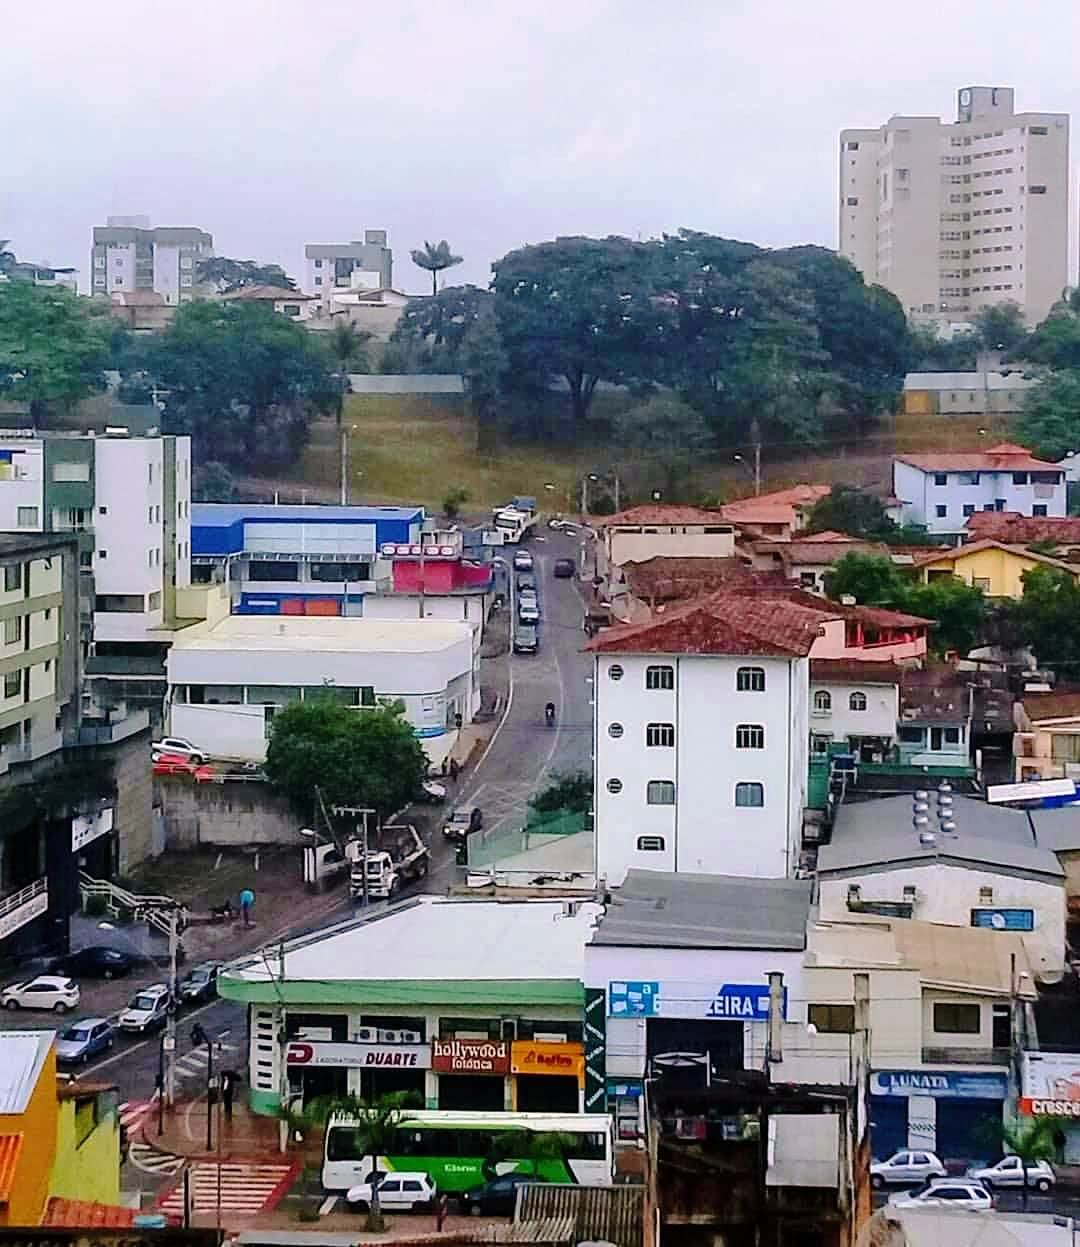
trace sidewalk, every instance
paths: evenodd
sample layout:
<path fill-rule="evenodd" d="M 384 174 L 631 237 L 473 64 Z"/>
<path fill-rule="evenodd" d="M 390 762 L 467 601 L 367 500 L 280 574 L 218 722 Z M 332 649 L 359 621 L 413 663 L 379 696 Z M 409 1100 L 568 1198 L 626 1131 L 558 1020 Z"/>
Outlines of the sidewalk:
<path fill-rule="evenodd" d="M 280 1152 L 280 1124 L 277 1119 L 255 1114 L 243 1102 L 243 1087 L 239 1098 L 235 1101 L 231 1120 L 221 1113 L 220 1157 L 224 1163 L 256 1159 L 280 1159 L 286 1162 L 301 1160 L 318 1160 L 321 1155 L 321 1131 L 315 1131 L 306 1145 L 289 1144 L 287 1153 Z M 212 1126 L 212 1147 L 207 1150 L 207 1101 L 205 1093 L 200 1097 L 178 1101 L 171 1111 L 166 1111 L 163 1134 L 157 1135 L 157 1112 L 144 1116 L 132 1138 L 144 1143 L 153 1150 L 194 1160 L 217 1161 L 219 1152 L 218 1114 L 215 1108 Z"/>

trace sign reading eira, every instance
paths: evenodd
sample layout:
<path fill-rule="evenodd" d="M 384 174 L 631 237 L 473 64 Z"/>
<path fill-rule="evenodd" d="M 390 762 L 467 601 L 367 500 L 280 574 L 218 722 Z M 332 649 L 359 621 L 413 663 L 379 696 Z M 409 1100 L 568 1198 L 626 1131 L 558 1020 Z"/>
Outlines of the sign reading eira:
<path fill-rule="evenodd" d="M 454 1039 L 444 1040 L 434 1039 L 432 1043 L 432 1070 L 444 1073 L 476 1073 L 507 1074 L 510 1068 L 510 1045 L 507 1041 L 484 1039 Z"/>
<path fill-rule="evenodd" d="M 431 1048 L 427 1045 L 402 1045 L 290 1041 L 286 1051 L 286 1065 L 329 1066 L 351 1068 L 390 1068 L 423 1070 L 431 1067 Z"/>

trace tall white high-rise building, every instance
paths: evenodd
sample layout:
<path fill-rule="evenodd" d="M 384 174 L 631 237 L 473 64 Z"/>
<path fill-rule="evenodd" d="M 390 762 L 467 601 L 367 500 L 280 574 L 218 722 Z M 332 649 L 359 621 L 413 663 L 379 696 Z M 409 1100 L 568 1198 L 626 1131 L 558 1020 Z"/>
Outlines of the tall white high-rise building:
<path fill-rule="evenodd" d="M 839 251 L 856 265 L 868 283 L 878 282 L 896 294 L 908 315 L 920 320 L 947 322 L 968 321 L 985 306 L 1016 301 L 1031 326 L 1043 319 L 1068 282 L 1069 117 L 1060 113 L 1015 113 L 1012 88 L 975 86 L 959 89 L 957 120 L 949 124 L 936 117 L 894 115 L 880 128 L 843 130 L 840 135 Z"/>
<path fill-rule="evenodd" d="M 148 217 L 109 217 L 106 226 L 94 227 L 91 260 L 91 294 L 110 295 L 140 291 L 156 291 L 170 307 L 191 301 L 198 289 L 198 263 L 213 256 L 213 240 L 210 234 L 200 229 L 188 227 L 151 227 Z"/>

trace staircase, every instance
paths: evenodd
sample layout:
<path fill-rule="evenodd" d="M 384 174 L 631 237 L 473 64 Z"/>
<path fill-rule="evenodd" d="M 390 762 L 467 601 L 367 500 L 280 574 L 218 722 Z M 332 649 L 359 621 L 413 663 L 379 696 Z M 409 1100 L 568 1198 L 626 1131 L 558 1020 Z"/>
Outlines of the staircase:
<path fill-rule="evenodd" d="M 170 913 L 182 908 L 176 900 L 168 896 L 135 894 L 112 882 L 94 878 L 83 871 L 79 871 L 79 887 L 83 908 L 90 897 L 104 897 L 106 911 L 115 918 L 122 911 L 132 915 L 136 921 L 142 921 L 168 937 L 171 929 Z"/>

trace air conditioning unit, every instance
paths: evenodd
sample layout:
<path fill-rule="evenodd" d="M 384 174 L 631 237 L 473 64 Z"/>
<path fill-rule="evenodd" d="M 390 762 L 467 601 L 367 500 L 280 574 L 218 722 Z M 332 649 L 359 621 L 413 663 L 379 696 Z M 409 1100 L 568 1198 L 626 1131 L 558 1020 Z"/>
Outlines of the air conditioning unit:
<path fill-rule="evenodd" d="M 363 1043 L 375 1043 L 379 1041 L 380 1033 L 373 1027 L 358 1027 L 354 1034 L 354 1042 Z"/>
<path fill-rule="evenodd" d="M 420 1044 L 422 1040 L 421 1032 L 412 1030 L 400 1030 L 400 1042 L 404 1044 Z"/>
<path fill-rule="evenodd" d="M 402 1037 L 407 1032 L 397 1029 L 379 1029 L 377 1033 L 378 1037 L 378 1042 L 388 1044 L 396 1044 L 406 1042 Z"/>

